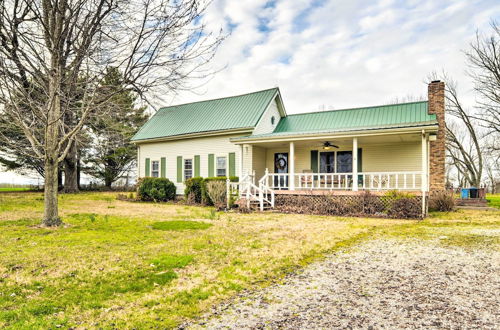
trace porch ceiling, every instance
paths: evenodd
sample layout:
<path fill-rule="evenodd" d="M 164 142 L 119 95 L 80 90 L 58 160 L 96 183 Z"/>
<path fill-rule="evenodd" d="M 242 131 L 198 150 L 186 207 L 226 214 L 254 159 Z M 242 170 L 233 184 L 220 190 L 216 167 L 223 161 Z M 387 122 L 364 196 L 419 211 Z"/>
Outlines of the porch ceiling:
<path fill-rule="evenodd" d="M 404 142 L 421 142 L 421 133 L 405 133 L 407 134 L 390 135 L 372 136 L 358 137 L 358 145 L 383 144 L 391 143 L 389 144 Z M 352 138 L 330 138 L 326 137 L 324 138 L 309 140 L 302 140 L 294 141 L 296 148 L 305 147 L 309 147 L 313 145 L 317 145 L 319 149 L 325 141 L 330 142 L 341 147 L 352 147 Z M 275 141 L 271 142 L 254 142 L 248 144 L 269 148 L 273 148 L 288 147 L 290 142 L 288 141 Z"/>

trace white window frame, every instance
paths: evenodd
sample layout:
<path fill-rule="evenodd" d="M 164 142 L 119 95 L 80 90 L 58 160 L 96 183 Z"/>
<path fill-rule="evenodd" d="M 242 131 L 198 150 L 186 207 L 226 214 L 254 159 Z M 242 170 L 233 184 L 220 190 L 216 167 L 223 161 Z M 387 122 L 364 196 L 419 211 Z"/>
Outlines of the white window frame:
<path fill-rule="evenodd" d="M 160 162 L 157 160 L 151 160 L 151 177 L 156 177 L 156 178 L 160 177 Z M 155 163 L 157 167 L 155 171 Z M 155 174 L 156 171 L 156 176 Z"/>
<path fill-rule="evenodd" d="M 193 170 L 194 164 L 193 158 L 184 158 L 183 163 L 183 174 L 184 180 L 186 180 L 192 178 L 193 176 L 194 168 Z M 189 169 L 186 168 L 186 161 L 190 161 L 191 163 L 191 168 Z M 190 176 L 187 175 L 187 171 L 190 171 Z"/>
<path fill-rule="evenodd" d="M 216 155 L 215 158 L 215 176 L 218 177 L 227 177 L 228 165 L 228 156 L 224 155 Z M 224 170 L 224 175 L 219 175 L 219 169 L 218 159 L 219 159 L 222 158 L 225 160 L 224 166 L 225 164 L 224 168 L 220 168 L 222 170 Z"/>

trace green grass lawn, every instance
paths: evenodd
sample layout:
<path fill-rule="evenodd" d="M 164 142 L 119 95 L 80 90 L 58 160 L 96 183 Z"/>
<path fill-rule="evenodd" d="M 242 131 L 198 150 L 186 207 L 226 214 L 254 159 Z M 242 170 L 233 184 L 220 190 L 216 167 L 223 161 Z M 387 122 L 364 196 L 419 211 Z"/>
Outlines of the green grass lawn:
<path fill-rule="evenodd" d="M 29 191 L 32 189 L 28 187 L 0 187 L 0 192 L 16 192 L 25 191 Z"/>
<path fill-rule="evenodd" d="M 500 208 L 500 194 L 486 194 L 486 198 L 488 202 L 488 205 L 492 207 Z"/>
<path fill-rule="evenodd" d="M 0 327 L 21 328 L 154 328 L 171 328 L 206 311 L 212 306 L 246 289 L 255 289 L 280 280 L 284 274 L 324 256 L 328 252 L 352 247 L 364 240 L 378 238 L 435 240 L 460 247 L 498 249 L 498 236 L 485 236 L 470 230 L 498 228 L 500 224 L 500 211 L 485 211 L 463 210 L 447 213 L 434 213 L 425 221 L 351 218 L 263 213 L 244 214 L 215 212 L 212 208 L 195 207 L 176 204 L 135 203 L 116 200 L 115 193 L 85 193 L 60 196 L 61 215 L 66 226 L 56 229 L 39 227 L 43 200 L 42 193 L 0 194 Z M 437 238 L 444 233 L 450 238 L 444 241 Z"/>

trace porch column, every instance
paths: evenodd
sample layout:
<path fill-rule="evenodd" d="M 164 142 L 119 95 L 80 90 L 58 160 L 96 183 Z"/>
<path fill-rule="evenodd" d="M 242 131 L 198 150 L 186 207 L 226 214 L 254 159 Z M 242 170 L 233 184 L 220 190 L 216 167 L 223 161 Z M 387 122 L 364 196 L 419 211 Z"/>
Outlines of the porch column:
<path fill-rule="evenodd" d="M 427 190 L 428 165 L 427 156 L 427 136 L 424 130 L 422 130 L 422 134 L 421 147 L 422 148 L 421 155 L 421 188 L 422 192 L 426 192 Z"/>
<path fill-rule="evenodd" d="M 358 191 L 358 141 L 357 137 L 354 137 L 353 140 L 352 162 L 352 172 L 353 178 L 352 191 Z"/>
<path fill-rule="evenodd" d="M 295 190 L 295 184 L 294 180 L 295 176 L 295 153 L 294 142 L 290 142 L 290 150 L 289 155 L 290 153 L 289 168 L 289 190 Z"/>

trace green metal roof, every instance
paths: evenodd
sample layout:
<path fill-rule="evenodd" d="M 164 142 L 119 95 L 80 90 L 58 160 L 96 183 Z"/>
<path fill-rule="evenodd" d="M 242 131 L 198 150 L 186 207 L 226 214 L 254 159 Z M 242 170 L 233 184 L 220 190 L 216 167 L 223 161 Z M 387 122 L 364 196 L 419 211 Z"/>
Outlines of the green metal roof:
<path fill-rule="evenodd" d="M 170 137 L 187 134 L 243 128 L 251 128 L 255 127 L 258 121 L 272 100 L 275 95 L 279 90 L 278 87 L 242 95 L 197 102 L 192 103 L 161 108 L 138 132 L 132 139 L 132 141 L 146 140 L 164 137 Z"/>
<path fill-rule="evenodd" d="M 270 136 L 268 137 L 304 134 L 325 133 L 330 133 L 346 131 L 391 128 L 397 128 L 437 124 L 437 120 L 435 114 L 428 114 L 428 101 L 417 102 L 389 105 L 316 112 L 289 115 L 281 119 L 273 133 L 267 134 L 245 136 L 240 139 L 247 139 Z"/>

